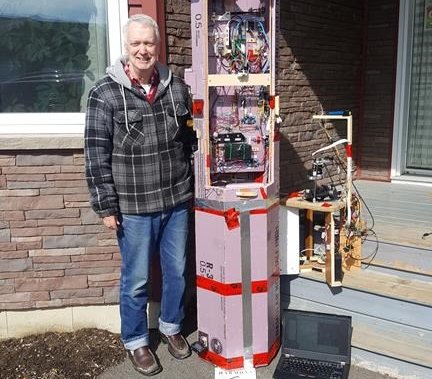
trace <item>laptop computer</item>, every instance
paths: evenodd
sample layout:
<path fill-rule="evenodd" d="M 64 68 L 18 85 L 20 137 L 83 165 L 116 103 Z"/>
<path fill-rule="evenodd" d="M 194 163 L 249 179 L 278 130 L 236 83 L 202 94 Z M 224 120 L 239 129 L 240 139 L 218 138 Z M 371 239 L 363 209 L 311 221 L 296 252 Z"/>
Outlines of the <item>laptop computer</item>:
<path fill-rule="evenodd" d="M 351 335 L 352 329 L 351 316 L 338 315 L 296 310 L 285 310 L 283 314 L 283 323 L 281 355 L 272 379 L 347 379 L 350 367 L 351 353 Z"/>

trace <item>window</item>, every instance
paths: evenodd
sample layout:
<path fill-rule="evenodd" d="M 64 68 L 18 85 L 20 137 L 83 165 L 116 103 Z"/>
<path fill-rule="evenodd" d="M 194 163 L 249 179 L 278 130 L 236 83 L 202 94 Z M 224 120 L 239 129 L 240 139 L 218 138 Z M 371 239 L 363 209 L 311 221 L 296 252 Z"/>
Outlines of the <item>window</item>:
<path fill-rule="evenodd" d="M 127 0 L 78 0 L 62 2 L 57 0 L 19 0 L 15 1 L 0 0 L 0 94 L 0 133 L 82 133 L 84 124 L 84 115 L 88 91 L 95 82 L 105 74 L 105 68 L 121 54 L 121 25 L 127 16 Z"/>

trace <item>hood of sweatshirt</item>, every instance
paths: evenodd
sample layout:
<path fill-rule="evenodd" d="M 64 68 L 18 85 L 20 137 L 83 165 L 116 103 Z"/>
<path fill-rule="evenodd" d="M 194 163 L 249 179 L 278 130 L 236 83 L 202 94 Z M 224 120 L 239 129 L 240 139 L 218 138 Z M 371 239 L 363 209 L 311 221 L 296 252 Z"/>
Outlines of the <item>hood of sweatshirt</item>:
<path fill-rule="evenodd" d="M 124 70 L 124 65 L 128 62 L 127 56 L 122 56 L 112 65 L 107 68 L 106 72 L 113 80 L 121 85 L 126 88 L 130 89 L 132 85 L 130 80 L 126 74 Z M 167 88 L 171 80 L 172 74 L 166 65 L 156 62 L 156 69 L 158 70 L 160 83 Z"/>

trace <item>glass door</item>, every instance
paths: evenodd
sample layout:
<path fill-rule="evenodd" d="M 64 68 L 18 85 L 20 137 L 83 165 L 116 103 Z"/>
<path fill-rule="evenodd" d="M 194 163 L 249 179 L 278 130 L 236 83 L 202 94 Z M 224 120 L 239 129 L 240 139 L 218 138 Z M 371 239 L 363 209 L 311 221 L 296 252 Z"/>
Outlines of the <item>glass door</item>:
<path fill-rule="evenodd" d="M 406 140 L 405 173 L 427 175 L 432 175 L 432 0 L 415 0 L 413 19 L 411 65 L 410 75 L 408 117 Z"/>

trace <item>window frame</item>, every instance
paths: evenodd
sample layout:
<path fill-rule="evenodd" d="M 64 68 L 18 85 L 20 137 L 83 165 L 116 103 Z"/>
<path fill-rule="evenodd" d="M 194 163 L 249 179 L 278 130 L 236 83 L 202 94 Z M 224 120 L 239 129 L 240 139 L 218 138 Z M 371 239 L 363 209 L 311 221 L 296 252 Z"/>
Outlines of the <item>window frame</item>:
<path fill-rule="evenodd" d="M 85 116 L 85 112 L 61 113 L 24 113 L 5 112 L 0 114 L 0 135 L 23 134 L 63 134 L 79 134 L 83 135 L 84 131 Z M 107 0 L 108 46 L 108 64 L 112 64 L 122 53 L 122 26 L 126 21 L 128 17 L 128 0 Z"/>

